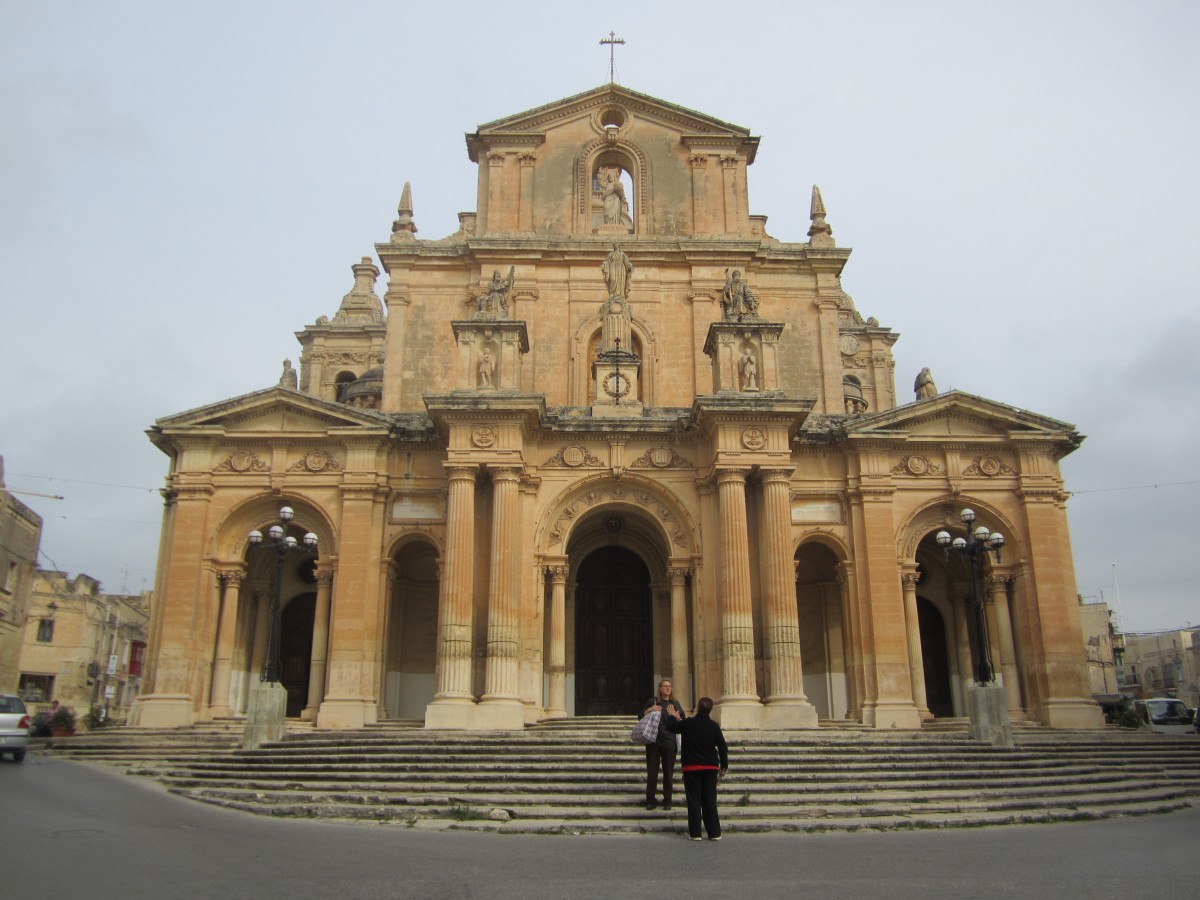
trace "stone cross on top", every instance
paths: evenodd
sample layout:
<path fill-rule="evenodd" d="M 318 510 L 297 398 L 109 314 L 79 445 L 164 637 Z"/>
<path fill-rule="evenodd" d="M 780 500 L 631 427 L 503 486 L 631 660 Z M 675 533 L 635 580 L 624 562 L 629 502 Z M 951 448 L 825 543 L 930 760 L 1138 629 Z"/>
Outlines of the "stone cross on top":
<path fill-rule="evenodd" d="M 615 45 L 625 45 L 625 40 L 615 38 L 615 31 L 610 31 L 609 38 L 600 40 L 600 45 L 610 45 L 610 82 L 615 82 Z"/>

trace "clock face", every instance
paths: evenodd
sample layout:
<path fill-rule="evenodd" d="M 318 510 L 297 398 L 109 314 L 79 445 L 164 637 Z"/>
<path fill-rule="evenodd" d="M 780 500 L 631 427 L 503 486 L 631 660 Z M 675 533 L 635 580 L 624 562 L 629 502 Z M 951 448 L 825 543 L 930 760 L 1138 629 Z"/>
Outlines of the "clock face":
<path fill-rule="evenodd" d="M 856 336 L 849 334 L 842 334 L 839 340 L 839 349 L 842 354 L 848 356 L 853 356 L 860 349 L 860 342 Z"/>

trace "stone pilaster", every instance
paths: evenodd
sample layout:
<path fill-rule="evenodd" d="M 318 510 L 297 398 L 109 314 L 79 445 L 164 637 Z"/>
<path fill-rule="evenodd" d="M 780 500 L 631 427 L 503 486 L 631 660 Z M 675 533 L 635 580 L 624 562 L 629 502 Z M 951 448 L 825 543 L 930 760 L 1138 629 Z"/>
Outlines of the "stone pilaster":
<path fill-rule="evenodd" d="M 238 612 L 239 593 L 245 578 L 245 567 L 242 563 L 236 570 L 223 571 L 218 576 L 221 595 L 220 608 L 221 608 L 210 702 L 210 714 L 214 717 L 223 717 L 232 714 L 229 703 L 232 660 L 237 636 L 236 631 Z"/>
<path fill-rule="evenodd" d="M 694 707 L 696 698 L 692 696 L 690 667 L 689 663 L 686 596 L 686 580 L 689 573 L 688 568 L 681 566 L 672 566 L 667 570 L 670 581 L 671 673 L 675 696 L 686 707 Z"/>
<path fill-rule="evenodd" d="M 912 570 L 904 571 L 901 576 L 903 588 L 906 630 L 913 697 L 922 720 L 932 718 L 932 714 L 928 707 L 927 695 L 923 664 L 923 654 L 920 639 L 920 627 L 916 591 L 919 575 L 912 566 Z"/>
<path fill-rule="evenodd" d="M 565 614 L 566 585 L 569 569 L 564 562 L 546 567 L 551 579 L 551 597 L 548 664 L 548 702 L 545 713 L 547 717 L 565 717 L 567 713 L 565 705 L 566 661 L 566 637 Z"/>
<path fill-rule="evenodd" d="M 302 719 L 309 721 L 315 720 L 324 697 L 325 688 L 332 588 L 334 577 L 332 570 L 326 565 L 321 565 L 317 572 L 317 587 L 307 704 L 301 715 Z"/>
<path fill-rule="evenodd" d="M 997 641 L 999 646 L 1000 668 L 1006 693 L 1010 718 L 1023 717 L 1022 695 L 1009 607 L 1008 592 L 1013 578 L 1008 575 L 992 575 L 987 582 L 991 595 Z"/>

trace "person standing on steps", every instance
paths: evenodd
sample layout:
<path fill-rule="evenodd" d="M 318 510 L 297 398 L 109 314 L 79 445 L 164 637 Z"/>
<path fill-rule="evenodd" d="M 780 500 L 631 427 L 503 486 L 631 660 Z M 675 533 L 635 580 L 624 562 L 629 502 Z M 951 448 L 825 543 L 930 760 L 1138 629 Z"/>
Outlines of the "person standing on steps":
<path fill-rule="evenodd" d="M 646 746 L 647 779 L 646 784 L 646 810 L 656 809 L 656 785 L 658 768 L 662 768 L 662 809 L 672 810 L 673 776 L 676 754 L 676 737 L 665 726 L 669 715 L 681 720 L 687 719 L 678 701 L 673 698 L 673 686 L 670 680 L 664 679 L 659 683 L 657 695 L 646 704 L 641 717 L 657 710 L 662 713 L 656 742 Z"/>
<path fill-rule="evenodd" d="M 728 770 L 728 750 L 720 724 L 710 718 L 713 702 L 708 696 L 698 700 L 695 717 L 686 720 L 672 712 L 663 718 L 666 729 L 670 734 L 680 734 L 682 738 L 681 765 L 688 809 L 688 835 L 691 840 L 701 841 L 701 821 L 710 840 L 721 840 L 721 829 L 717 806 L 717 782 Z"/>

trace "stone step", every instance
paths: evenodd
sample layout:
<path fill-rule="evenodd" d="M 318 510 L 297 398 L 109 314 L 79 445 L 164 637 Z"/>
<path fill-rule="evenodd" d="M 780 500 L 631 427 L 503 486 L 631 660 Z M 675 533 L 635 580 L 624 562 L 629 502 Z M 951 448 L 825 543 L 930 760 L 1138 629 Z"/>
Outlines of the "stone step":
<path fill-rule="evenodd" d="M 237 737 L 185 731 L 149 734 L 117 731 L 54 741 L 46 750 L 57 755 L 124 766 L 128 772 L 157 778 L 183 797 L 266 814 L 394 821 L 418 827 L 560 832 L 681 830 L 683 812 L 645 811 L 639 803 L 644 779 L 643 750 L 627 741 L 628 717 L 611 720 L 559 720 L 508 733 L 432 732 L 396 721 L 353 732 L 290 731 L 284 741 L 255 750 L 239 750 Z M 1060 820 L 1167 811 L 1200 802 L 1200 740 L 1162 741 L 1141 733 L 1079 732 L 1059 734 L 1035 727 L 1020 729 L 1013 751 L 977 744 L 956 731 L 885 733 L 873 731 L 731 732 L 731 774 L 722 787 L 723 815 L 734 831 L 920 827 Z"/>

